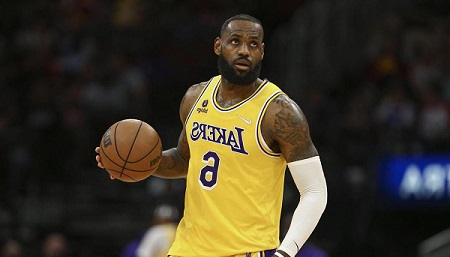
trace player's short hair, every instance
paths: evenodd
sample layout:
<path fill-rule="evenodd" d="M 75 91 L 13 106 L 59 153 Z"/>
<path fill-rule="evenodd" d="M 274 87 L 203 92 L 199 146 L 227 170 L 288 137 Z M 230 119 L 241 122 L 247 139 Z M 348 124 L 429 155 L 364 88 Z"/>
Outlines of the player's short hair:
<path fill-rule="evenodd" d="M 220 36 L 223 34 L 230 22 L 237 20 L 243 20 L 253 22 L 260 25 L 262 29 L 262 31 L 264 36 L 264 33 L 263 26 L 260 20 L 250 15 L 246 14 L 239 14 L 234 16 L 233 16 L 226 20 L 221 27 Z"/>

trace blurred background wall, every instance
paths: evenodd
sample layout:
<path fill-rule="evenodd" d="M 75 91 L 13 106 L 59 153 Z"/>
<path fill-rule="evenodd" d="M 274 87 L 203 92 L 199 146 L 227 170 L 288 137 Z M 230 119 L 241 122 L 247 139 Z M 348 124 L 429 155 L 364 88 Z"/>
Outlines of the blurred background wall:
<path fill-rule="evenodd" d="M 257 17 L 264 23 L 266 50 L 262 75 L 280 86 L 302 107 L 309 121 L 313 140 L 320 152 L 329 187 L 329 205 L 311 240 L 333 256 L 418 256 L 418 246 L 424 240 L 450 227 L 450 2 L 446 0 L 309 0 L 256 1 L 93 0 L 2 1 L 0 9 L 0 244 L 12 239 L 22 244 L 26 256 L 40 256 L 44 239 L 49 233 L 58 232 L 65 236 L 71 256 L 118 256 L 125 245 L 148 227 L 151 214 L 157 204 L 168 201 L 183 210 L 184 180 L 163 180 L 152 177 L 145 181 L 131 184 L 110 180 L 105 172 L 96 167 L 94 149 L 106 129 L 117 120 L 133 117 L 147 121 L 159 131 L 165 149 L 176 145 L 181 126 L 178 116 L 179 103 L 186 89 L 192 84 L 207 80 L 217 73 L 213 42 L 224 20 L 234 14 L 247 13 Z M 298 194 L 288 172 L 283 213 L 291 213 L 298 200 Z"/>

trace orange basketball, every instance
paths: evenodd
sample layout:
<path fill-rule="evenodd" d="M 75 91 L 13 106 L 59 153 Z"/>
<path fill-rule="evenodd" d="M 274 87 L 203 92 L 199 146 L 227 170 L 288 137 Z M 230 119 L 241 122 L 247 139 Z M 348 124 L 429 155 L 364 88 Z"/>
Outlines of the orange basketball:
<path fill-rule="evenodd" d="M 126 119 L 115 123 L 104 133 L 100 143 L 100 155 L 102 164 L 111 176 L 125 182 L 135 182 L 143 180 L 153 174 L 160 162 L 162 154 L 162 144 L 159 136 L 155 129 L 145 122 L 135 119 Z"/>

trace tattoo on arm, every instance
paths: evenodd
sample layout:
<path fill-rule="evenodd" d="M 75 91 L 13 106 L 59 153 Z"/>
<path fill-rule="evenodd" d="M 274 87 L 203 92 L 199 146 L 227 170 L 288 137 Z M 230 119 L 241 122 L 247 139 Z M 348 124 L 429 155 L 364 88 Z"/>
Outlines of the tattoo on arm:
<path fill-rule="evenodd" d="M 154 175 L 159 177 L 166 178 L 181 178 L 186 177 L 188 168 L 188 164 L 190 157 L 189 147 L 187 141 L 185 134 L 185 130 L 183 129 L 179 139 L 178 146 L 165 151 L 163 151 L 162 158 L 157 170 L 155 171 Z"/>
<path fill-rule="evenodd" d="M 163 151 L 162 158 L 160 164 L 154 174 L 155 176 L 163 178 L 182 178 L 186 177 L 188 165 L 188 159 L 181 153 L 179 148 L 172 148 L 167 150 Z"/>
<path fill-rule="evenodd" d="M 289 101 L 285 98 L 275 100 L 275 102 L 278 106 L 279 111 L 274 116 L 273 131 L 280 145 L 285 145 L 284 149 L 286 151 L 284 154 L 287 161 L 307 158 L 318 154 L 311 140 L 308 125 L 305 116 L 299 107 L 293 102 Z"/>
<path fill-rule="evenodd" d="M 163 156 L 162 160 L 158 168 L 154 174 L 156 176 L 164 178 L 181 178 L 186 176 L 187 163 L 179 152 L 177 148 L 172 148 L 163 152 Z"/>
<path fill-rule="evenodd" d="M 300 126 L 301 122 L 300 118 L 295 116 L 293 113 L 283 108 L 280 112 L 275 115 L 276 119 L 275 120 L 275 132 L 279 138 L 291 144 L 295 145 L 301 142 L 298 142 L 300 138 L 304 138 L 307 132 L 305 127 Z"/>

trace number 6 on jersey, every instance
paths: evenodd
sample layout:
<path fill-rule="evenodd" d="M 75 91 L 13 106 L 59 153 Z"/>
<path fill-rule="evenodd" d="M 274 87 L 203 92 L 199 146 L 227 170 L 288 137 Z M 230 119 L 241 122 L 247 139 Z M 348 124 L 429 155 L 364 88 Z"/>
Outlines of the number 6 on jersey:
<path fill-rule="evenodd" d="M 218 175 L 220 159 L 216 152 L 210 151 L 209 151 L 203 155 L 203 159 L 202 161 L 207 164 L 201 169 L 199 177 L 199 182 L 203 189 L 210 190 L 212 190 L 217 184 Z"/>

